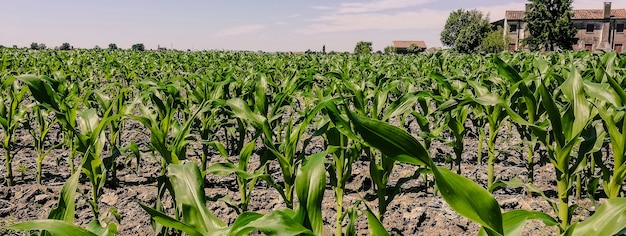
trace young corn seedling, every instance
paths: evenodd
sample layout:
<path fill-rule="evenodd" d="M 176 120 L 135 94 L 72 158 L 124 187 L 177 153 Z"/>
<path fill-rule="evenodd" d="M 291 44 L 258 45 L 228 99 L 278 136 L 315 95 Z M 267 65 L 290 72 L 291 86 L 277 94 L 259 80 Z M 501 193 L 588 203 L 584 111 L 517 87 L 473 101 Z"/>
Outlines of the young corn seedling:
<path fill-rule="evenodd" d="M 58 123 L 56 119 L 49 117 L 49 111 L 45 109 L 42 109 L 40 105 L 35 105 L 31 107 L 33 111 L 28 114 L 28 120 L 30 121 L 34 120 L 37 124 L 35 129 L 29 122 L 25 122 L 25 127 L 29 132 L 33 138 L 34 142 L 34 148 L 37 154 L 37 162 L 36 175 L 37 183 L 41 185 L 42 171 L 42 164 L 44 160 L 48 155 L 51 151 L 63 145 L 62 141 L 46 149 L 45 144 L 49 132 L 54 125 Z"/>
<path fill-rule="evenodd" d="M 487 189 L 493 192 L 493 188 L 495 179 L 494 169 L 495 161 L 497 157 L 495 148 L 497 135 L 501 128 L 504 120 L 507 118 L 507 114 L 502 104 L 504 104 L 504 100 L 501 95 L 494 93 L 490 93 L 488 88 L 475 81 L 469 81 L 469 84 L 475 89 L 475 98 L 471 99 L 475 106 L 481 106 L 481 109 L 485 114 L 484 118 L 488 121 L 486 122 L 489 126 L 489 130 L 487 142 L 488 150 L 487 173 L 488 177 L 487 185 Z M 484 129 L 484 127 L 480 127 L 479 129 Z"/>
<path fill-rule="evenodd" d="M 21 123 L 25 120 L 26 110 L 21 105 L 22 101 L 27 90 L 27 88 L 19 85 L 19 81 L 14 77 L 10 77 L 3 81 L 0 93 L 0 126 L 3 132 L 2 139 L 2 146 L 4 150 L 5 166 L 5 179 L 8 186 L 12 186 L 14 184 L 13 179 L 13 167 L 12 163 L 13 159 L 12 151 L 13 139 L 13 135 Z"/>
<path fill-rule="evenodd" d="M 79 115 L 76 145 L 77 151 L 83 154 L 81 167 L 83 173 L 85 173 L 90 181 L 92 189 L 91 194 L 91 198 L 89 202 L 92 207 L 92 212 L 96 221 L 99 219 L 99 212 L 98 201 L 102 193 L 107 177 L 107 172 L 106 167 L 103 162 L 102 155 L 107 142 L 106 137 L 103 131 L 108 125 L 121 117 L 122 115 L 110 116 L 111 110 L 110 108 L 100 117 L 94 109 L 88 109 L 80 112 Z"/>
<path fill-rule="evenodd" d="M 622 186 L 626 178 L 626 120 L 624 117 L 624 101 L 626 101 L 626 91 L 620 83 L 614 77 L 615 74 L 607 71 L 606 78 L 608 85 L 604 84 L 590 83 L 585 83 L 585 91 L 589 96 L 593 98 L 593 104 L 604 124 L 604 128 L 607 132 L 610 140 L 613 160 L 612 173 L 600 159 L 595 163 L 601 167 L 603 174 L 603 186 L 605 192 L 610 199 L 619 197 L 622 190 Z"/>
<path fill-rule="evenodd" d="M 110 116 L 116 116 L 120 118 L 109 123 L 108 128 L 108 132 L 104 131 L 108 134 L 108 147 L 110 147 L 113 154 L 110 157 L 103 160 L 106 168 L 110 172 L 112 186 L 117 186 L 117 174 L 116 159 L 126 150 L 133 149 L 134 142 L 125 147 L 122 147 L 121 139 L 119 138 L 123 129 L 125 116 L 132 114 L 132 110 L 135 106 L 127 101 L 131 99 L 132 94 L 132 90 L 128 88 L 123 88 L 115 92 L 117 94 L 113 99 L 106 95 L 101 91 L 93 91 L 92 97 L 98 105 L 98 111 L 102 114 L 110 110 Z M 139 161 L 136 162 L 139 166 Z M 140 157 L 136 154 L 137 158 Z"/>
<path fill-rule="evenodd" d="M 104 226 L 100 225 L 97 220 L 91 221 L 86 228 L 76 225 L 74 221 L 75 213 L 76 192 L 81 172 L 78 172 L 74 174 L 66 181 L 61 190 L 58 204 L 50 212 L 47 219 L 43 220 L 36 220 L 19 223 L 8 227 L 9 229 L 26 231 L 39 230 L 41 231 L 40 236 L 65 235 L 105 236 L 114 236 L 117 232 L 117 224 L 113 223 L 110 223 Z"/>
<path fill-rule="evenodd" d="M 301 209 L 295 212 L 289 209 L 278 209 L 264 215 L 256 212 L 245 212 L 239 215 L 230 227 L 208 210 L 204 193 L 204 178 L 197 165 L 192 163 L 182 164 L 170 164 L 167 168 L 167 180 L 170 186 L 169 190 L 174 199 L 177 215 L 171 217 L 159 210 L 151 208 L 141 203 L 139 204 L 154 220 L 162 225 L 191 236 L 212 235 L 245 235 L 257 230 L 265 234 L 298 235 L 313 235 L 314 231 L 318 236 L 322 225 L 320 210 L 322 197 L 319 192 L 320 186 L 324 186 L 325 180 L 323 161 L 324 153 L 309 159 L 310 164 L 305 164 L 302 169 L 303 177 L 298 179 L 298 193 Z"/>
<path fill-rule="evenodd" d="M 462 157 L 464 150 L 464 138 L 468 130 L 466 123 L 470 110 L 468 105 L 463 104 L 459 104 L 457 100 L 461 101 L 472 94 L 465 94 L 465 90 L 466 82 L 462 82 L 457 79 L 453 80 L 448 80 L 447 78 L 440 74 L 434 72 L 429 75 L 438 83 L 437 93 L 433 94 L 439 94 L 444 102 L 437 104 L 437 108 L 438 112 L 442 113 L 445 118 L 445 122 L 444 123 L 452 133 L 454 137 L 454 141 L 449 142 L 448 145 L 452 146 L 455 154 L 454 164 L 451 161 L 451 167 L 456 164 L 457 173 L 461 174 L 461 167 Z"/>
<path fill-rule="evenodd" d="M 511 85 L 508 91 L 509 96 L 504 107 L 521 137 L 526 144 L 527 156 L 528 182 L 532 184 L 534 179 L 535 153 L 539 143 L 539 137 L 536 132 L 540 133 L 544 132 L 543 128 L 539 128 L 529 124 L 535 124 L 542 115 L 545 114 L 545 109 L 541 109 L 539 105 L 540 97 L 538 90 L 531 90 L 531 88 L 536 88 L 534 75 L 526 75 L 523 77 L 513 68 L 496 56 L 495 55 L 492 59 L 498 71 L 499 75 L 508 81 Z M 537 67 L 540 75 L 545 75 L 548 69 L 545 65 L 545 61 L 541 61 L 541 59 L 536 59 Z"/>
<path fill-rule="evenodd" d="M 583 134 L 591 120 L 591 107 L 585 96 L 583 88 L 583 81 L 577 69 L 573 67 L 568 72 L 567 79 L 558 87 L 557 94 L 562 94 L 562 97 L 553 95 L 549 90 L 547 85 L 550 81 L 547 76 L 538 86 L 538 90 L 541 99 L 541 103 L 536 105 L 545 109 L 547 116 L 546 121 L 539 121 L 533 124 L 523 119 L 517 114 L 513 112 L 508 112 L 511 117 L 515 116 L 514 121 L 530 126 L 540 142 L 542 142 L 548 151 L 548 158 L 555 168 L 556 175 L 558 200 L 554 208 L 559 220 L 559 227 L 562 233 L 570 227 L 571 215 L 569 200 L 573 179 L 574 172 L 579 166 L 582 160 L 578 160 L 572 159 L 572 151 L 581 143 L 581 137 L 585 137 L 590 135 Z M 525 96 L 530 97 L 527 92 Z"/>
<path fill-rule="evenodd" d="M 265 166 L 261 166 L 254 170 L 249 170 L 249 166 L 250 158 L 253 153 L 256 142 L 250 142 L 244 147 L 239 155 L 239 159 L 236 164 L 230 161 L 214 164 L 207 168 L 206 172 L 222 176 L 227 176 L 235 173 L 237 180 L 237 187 L 239 188 L 240 202 L 235 209 L 238 214 L 248 211 L 248 207 L 253 190 L 259 178 L 268 178 L 268 175 L 264 173 Z"/>
<path fill-rule="evenodd" d="M 70 83 L 64 78 L 52 78 L 45 76 L 40 76 L 25 75 L 17 78 L 29 87 L 31 94 L 39 104 L 50 111 L 53 111 L 58 121 L 61 125 L 61 129 L 64 134 L 63 140 L 69 151 L 68 161 L 71 173 L 75 172 L 74 160 L 76 155 L 76 149 L 74 146 L 77 129 L 77 111 L 80 103 L 78 87 L 77 83 Z"/>

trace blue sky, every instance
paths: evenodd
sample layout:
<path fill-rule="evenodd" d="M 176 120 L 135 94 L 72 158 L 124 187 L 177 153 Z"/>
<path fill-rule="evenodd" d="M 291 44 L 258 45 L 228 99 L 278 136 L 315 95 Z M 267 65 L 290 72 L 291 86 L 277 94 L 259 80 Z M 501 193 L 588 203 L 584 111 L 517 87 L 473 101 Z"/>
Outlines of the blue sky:
<path fill-rule="evenodd" d="M 143 43 L 149 49 L 172 46 L 177 49 L 211 50 L 215 49 L 238 50 L 291 51 L 320 50 L 324 44 L 327 51 L 352 51 L 357 41 L 372 41 L 374 50 L 381 50 L 395 40 L 424 40 L 428 47 L 440 47 L 439 35 L 450 12 L 459 8 L 480 10 L 489 15 L 492 21 L 502 18 L 506 9 L 523 10 L 526 1 L 520 0 L 365 0 L 337 1 L 323 0 L 319 1 L 255 0 L 213 0 L 209 1 L 191 0 L 170 1 L 160 0 L 111 0 L 107 1 L 85 0 L 0 0 L 0 45 L 26 47 L 32 42 L 44 43 L 49 47 L 60 46 L 64 41 L 81 48 L 106 47 L 110 43 L 115 43 L 122 48 L 128 48 L 135 43 Z M 574 0 L 574 9 L 599 9 L 604 5 L 602 0 Z M 626 0 L 613 0 L 612 8 L 626 8 Z"/>

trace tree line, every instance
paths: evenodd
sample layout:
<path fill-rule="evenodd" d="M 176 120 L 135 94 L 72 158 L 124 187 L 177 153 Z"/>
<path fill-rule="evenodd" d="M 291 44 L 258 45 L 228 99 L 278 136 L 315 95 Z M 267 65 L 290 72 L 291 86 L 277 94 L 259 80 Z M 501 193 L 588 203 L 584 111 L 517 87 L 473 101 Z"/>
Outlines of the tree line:
<path fill-rule="evenodd" d="M 30 45 L 30 49 L 35 50 L 43 50 L 49 48 L 43 43 L 32 42 Z M 70 50 L 75 48 L 69 43 L 65 42 L 58 46 L 53 49 L 62 50 Z M 136 51 L 145 51 L 145 47 L 143 43 L 136 43 L 138 44 L 133 44 L 130 49 Z M 115 43 L 111 43 L 107 46 L 109 50 L 115 50 L 120 49 Z M 94 48 L 95 49 L 101 49 L 97 44 Z M 14 44 L 13 48 L 18 48 Z M 2 47 L 1 45 L 0 48 Z"/>

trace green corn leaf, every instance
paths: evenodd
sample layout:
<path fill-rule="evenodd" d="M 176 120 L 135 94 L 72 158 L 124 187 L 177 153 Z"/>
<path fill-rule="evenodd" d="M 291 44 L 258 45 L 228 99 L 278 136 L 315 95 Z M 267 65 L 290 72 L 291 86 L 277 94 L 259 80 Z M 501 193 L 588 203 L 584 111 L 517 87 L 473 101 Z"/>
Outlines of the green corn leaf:
<path fill-rule="evenodd" d="M 393 158 L 397 161 L 421 166 L 425 166 L 432 161 L 429 156 L 428 152 L 418 141 L 405 131 L 401 129 L 383 122 L 374 120 L 359 116 L 348 111 L 348 114 L 350 118 L 354 123 L 355 128 L 358 132 L 368 144 L 380 150 L 385 154 Z"/>
<path fill-rule="evenodd" d="M 476 183 L 443 167 L 433 167 L 433 172 L 436 184 L 444 200 L 458 213 L 498 234 L 503 235 L 501 210 L 495 198 L 485 189 Z"/>
<path fill-rule="evenodd" d="M 315 234 L 294 220 L 295 213 L 289 209 L 281 209 L 279 210 L 275 210 L 252 222 L 248 224 L 248 226 L 258 230 L 267 235 L 285 236 L 302 235 L 321 235 L 319 234 Z"/>
<path fill-rule="evenodd" d="M 26 84 L 29 88 L 33 97 L 40 103 L 53 109 L 56 111 L 59 111 L 59 105 L 57 101 L 59 97 L 57 94 L 49 84 L 45 82 L 43 77 L 29 75 L 18 76 L 18 79 Z"/>
<path fill-rule="evenodd" d="M 228 162 L 224 162 L 226 163 L 216 163 L 207 168 L 207 172 L 210 173 L 220 176 L 227 176 L 234 173 L 238 176 L 245 179 L 250 179 L 259 176 L 263 174 L 252 174 L 240 169 L 232 163 Z"/>
<path fill-rule="evenodd" d="M 562 90 L 564 97 L 573 105 L 574 120 L 572 125 L 570 137 L 566 138 L 571 139 L 579 134 L 586 127 L 589 120 L 590 114 L 590 104 L 586 98 L 584 91 L 584 86 L 583 81 L 581 76 L 576 68 L 572 68 L 570 74 L 569 78 L 560 86 L 561 92 Z"/>
<path fill-rule="evenodd" d="M 206 200 L 203 186 L 204 182 L 204 178 L 201 174 L 198 166 L 192 163 L 185 164 L 170 164 L 167 168 L 167 175 L 169 178 L 173 188 L 175 201 L 178 209 L 181 209 L 184 223 L 196 229 L 200 232 L 207 233 L 221 228 L 226 226 L 224 222 L 223 222 L 209 211 L 206 206 Z"/>
<path fill-rule="evenodd" d="M 6 228 L 13 230 L 44 230 L 54 235 L 59 235 L 57 236 L 66 235 L 71 235 L 94 236 L 98 236 L 98 235 L 72 223 L 60 220 L 47 219 L 45 220 L 36 220 L 19 223 Z"/>
<path fill-rule="evenodd" d="M 170 217 L 164 213 L 158 211 L 141 203 L 138 204 L 150 215 L 150 217 L 154 220 L 163 226 L 171 228 L 182 231 L 189 235 L 194 236 L 201 236 L 204 235 L 195 228 L 177 220 Z"/>
<path fill-rule="evenodd" d="M 561 114 L 551 94 L 544 85 L 545 84 L 541 83 L 538 89 L 541 95 L 541 103 L 545 109 L 548 115 L 548 119 L 550 120 L 550 124 L 552 125 L 552 129 L 558 131 L 563 131 L 562 127 L 561 118 Z M 564 146 L 566 141 L 563 132 L 554 132 L 556 140 L 560 146 Z"/>
<path fill-rule="evenodd" d="M 254 230 L 254 228 L 249 226 L 250 223 L 262 217 L 263 217 L 263 215 L 259 213 L 253 212 L 244 212 L 238 216 L 232 226 L 228 228 L 228 235 L 235 236 L 246 235 L 252 231 Z"/>
<path fill-rule="evenodd" d="M 523 231 L 526 221 L 531 220 L 539 220 L 543 222 L 546 226 L 555 226 L 559 223 L 556 220 L 547 214 L 542 212 L 522 210 L 513 210 L 502 214 L 504 235 L 509 236 L 517 236 L 522 235 Z M 486 236 L 487 234 L 484 227 L 479 231 L 478 236 Z"/>
<path fill-rule="evenodd" d="M 595 213 L 584 221 L 577 224 L 574 227 L 572 235 L 614 235 L 626 228 L 626 198 L 616 198 L 608 200 L 599 207 Z"/>
<path fill-rule="evenodd" d="M 81 172 L 76 172 L 65 182 L 61 190 L 59 201 L 56 207 L 52 208 L 48 216 L 48 219 L 55 220 L 60 220 L 72 223 L 74 222 L 75 202 L 76 191 L 78 183 Z"/>
<path fill-rule="evenodd" d="M 321 235 L 323 227 L 322 212 L 322 203 L 326 182 L 326 172 L 324 164 L 326 153 L 322 152 L 311 156 L 302 167 L 296 178 L 296 192 L 298 199 L 299 205 L 296 218 L 306 227 L 310 227 L 314 234 Z"/>
<path fill-rule="evenodd" d="M 368 206 L 365 211 L 365 213 L 367 217 L 368 223 L 368 228 L 371 236 L 388 236 L 389 234 L 377 217 L 375 215 Z"/>
<path fill-rule="evenodd" d="M 474 101 L 481 105 L 486 106 L 493 106 L 503 104 L 505 103 L 504 99 L 497 94 L 493 93 L 489 93 L 482 96 L 475 98 L 474 97 Z"/>
<path fill-rule="evenodd" d="M 87 229 L 91 232 L 100 236 L 115 236 L 117 232 L 117 224 L 113 223 L 110 223 L 104 227 L 100 224 L 98 220 L 93 220 L 87 225 Z"/>
<path fill-rule="evenodd" d="M 242 99 L 238 98 L 234 98 L 227 101 L 226 100 L 226 105 L 228 105 L 231 109 L 235 117 L 237 117 L 241 119 L 250 121 L 256 126 L 261 127 L 262 125 L 266 120 L 266 118 L 259 114 L 252 112 L 246 103 Z"/>

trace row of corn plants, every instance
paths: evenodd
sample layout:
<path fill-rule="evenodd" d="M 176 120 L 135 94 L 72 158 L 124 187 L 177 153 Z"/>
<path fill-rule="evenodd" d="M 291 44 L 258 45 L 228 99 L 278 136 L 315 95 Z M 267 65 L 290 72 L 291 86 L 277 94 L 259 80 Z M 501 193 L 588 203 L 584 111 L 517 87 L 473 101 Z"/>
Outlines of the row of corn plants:
<path fill-rule="evenodd" d="M 3 77 L 0 110 L 5 167 L 1 170 L 9 187 L 15 185 L 12 162 L 18 148 L 14 144 L 16 131 L 26 128 L 33 137 L 38 183 L 42 182 L 42 163 L 53 149 L 63 149 L 69 153 L 65 162 L 72 176 L 64 186 L 57 208 L 52 210 L 48 219 L 19 223 L 7 228 L 15 230 L 40 230 L 57 235 L 79 234 L 114 235 L 118 224 L 101 219 L 99 199 L 106 184 L 117 186 L 117 163 L 136 158 L 137 170 L 143 158 L 152 158 L 161 164 L 157 180 L 158 196 L 154 206 L 138 203 L 152 217 L 155 234 L 222 235 L 244 235 L 254 231 L 270 234 L 325 234 L 324 227 L 334 228 L 334 235 L 356 235 L 356 220 L 366 217 L 371 234 L 388 235 L 384 226 L 387 209 L 407 181 L 424 181 L 458 213 L 482 226 L 481 235 L 521 235 L 525 220 L 538 219 L 565 235 L 613 235 L 626 229 L 626 201 L 623 197 L 626 177 L 624 103 L 626 96 L 624 74 L 626 59 L 614 53 L 593 54 L 588 53 L 471 55 L 460 55 L 448 52 L 417 56 L 260 54 L 241 52 L 143 52 L 92 50 L 69 51 L 1 49 L 0 67 Z M 545 197 L 553 209 L 547 212 L 516 210 L 503 212 L 492 194 L 496 189 L 518 186 L 496 174 L 496 163 L 505 151 L 497 146 L 503 127 L 514 127 L 523 141 L 519 148 L 526 151 L 528 173 L 523 185 L 530 192 L 545 196 L 533 183 L 536 165 L 552 165 L 555 171 L 557 198 Z M 229 225 L 208 210 L 203 190 L 207 175 L 235 176 L 240 201 L 227 203 L 237 211 L 238 218 Z M 344 198 L 353 168 L 362 161 L 367 164 L 376 202 L 367 199 L 346 205 Z M 73 224 L 74 197 L 80 174 L 86 176 L 91 186 L 89 201 L 94 219 L 86 228 Z M 250 211 L 249 204 L 255 188 L 263 184 L 275 189 L 286 207 L 263 214 Z M 601 203 L 590 218 L 573 223 L 574 196 L 591 198 Z M 130 122 L 141 124 L 149 134 L 146 151 L 124 136 L 125 126 Z M 336 204 L 334 225 L 325 225 L 322 219 L 322 197 L 327 187 L 333 191 Z M 487 178 L 483 187 L 473 176 L 463 176 L 463 165 L 483 165 Z M 390 185 L 390 177 L 399 163 L 418 167 L 416 172 Z M 430 147 L 435 141 L 449 145 L 454 152 L 442 161 L 431 155 Z M 465 149 L 471 133 L 479 140 L 476 162 L 471 164 Z M 167 214 L 162 202 L 167 196 L 175 200 L 173 214 Z M 315 139 L 324 141 L 314 154 L 310 151 Z M 201 146 L 200 156 L 188 155 L 194 146 Z M 483 145 L 488 149 L 484 165 Z M 597 198 L 599 191 L 607 196 Z"/>

